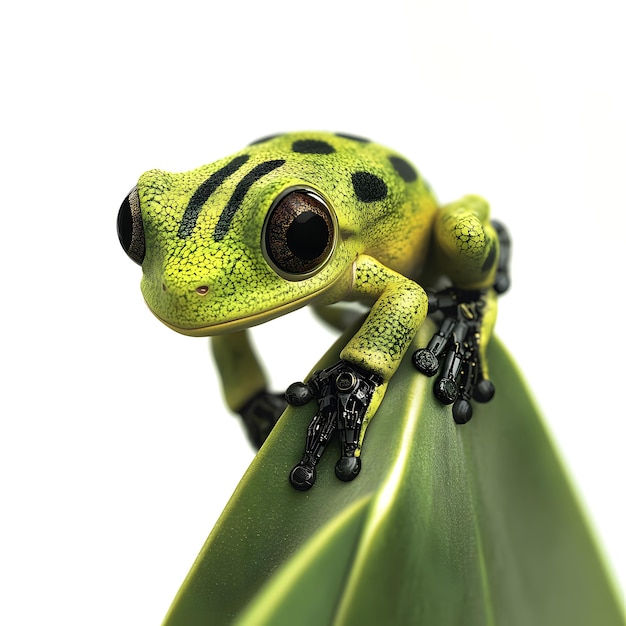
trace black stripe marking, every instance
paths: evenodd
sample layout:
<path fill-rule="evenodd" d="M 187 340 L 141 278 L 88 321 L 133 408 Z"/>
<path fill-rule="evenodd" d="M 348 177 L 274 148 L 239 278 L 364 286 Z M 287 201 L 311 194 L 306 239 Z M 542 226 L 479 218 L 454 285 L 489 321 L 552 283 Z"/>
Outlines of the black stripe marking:
<path fill-rule="evenodd" d="M 197 188 L 190 200 L 184 212 L 178 232 L 179 238 L 186 238 L 191 235 L 196 224 L 199 214 L 207 200 L 222 183 L 242 166 L 249 159 L 249 155 L 242 155 L 237 157 L 220 169 L 214 173 Z"/>
<path fill-rule="evenodd" d="M 261 178 L 285 163 L 285 160 L 274 160 L 264 162 L 254 167 L 249 173 L 245 175 L 237 185 L 232 195 L 220 216 L 214 232 L 214 241 L 220 241 L 226 236 L 233 218 L 240 206 L 246 194 L 252 185 Z"/>

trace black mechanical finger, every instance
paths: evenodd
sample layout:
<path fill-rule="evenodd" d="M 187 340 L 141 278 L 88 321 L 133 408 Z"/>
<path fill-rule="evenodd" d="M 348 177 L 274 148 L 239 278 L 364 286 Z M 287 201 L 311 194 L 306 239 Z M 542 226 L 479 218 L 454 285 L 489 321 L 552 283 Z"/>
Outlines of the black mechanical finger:
<path fill-rule="evenodd" d="M 416 350 L 412 357 L 412 362 L 417 369 L 426 375 L 430 377 L 434 376 L 439 369 L 440 365 L 438 357 L 445 353 L 456 323 L 454 319 L 450 318 L 446 318 L 437 332 L 433 335 L 426 348 Z"/>
<path fill-rule="evenodd" d="M 295 406 L 301 406 L 309 402 L 314 396 L 312 391 L 307 384 L 300 382 L 295 382 L 288 387 L 285 393 L 285 398 L 288 404 Z"/>
<path fill-rule="evenodd" d="M 335 467 L 335 474 L 341 481 L 349 481 L 354 479 L 360 471 L 361 467 L 360 457 L 356 455 L 361 434 L 364 418 L 375 389 L 382 381 L 378 376 L 369 374 L 346 363 L 346 369 L 343 369 L 336 379 L 337 401 L 337 418 L 341 449 L 341 456 Z"/>
<path fill-rule="evenodd" d="M 290 482 L 297 490 L 304 491 L 310 489 L 314 484 L 316 477 L 316 466 L 322 456 L 331 437 L 336 427 L 336 412 L 330 404 L 325 404 L 315 415 L 308 427 L 304 454 L 300 463 L 293 468 L 290 475 Z"/>

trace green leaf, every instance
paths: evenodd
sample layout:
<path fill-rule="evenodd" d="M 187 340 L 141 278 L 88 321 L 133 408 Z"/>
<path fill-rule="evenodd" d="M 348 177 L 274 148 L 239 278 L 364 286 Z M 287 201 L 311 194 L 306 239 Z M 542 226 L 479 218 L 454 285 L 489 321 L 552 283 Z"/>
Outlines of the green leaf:
<path fill-rule="evenodd" d="M 320 462 L 316 485 L 306 493 L 295 491 L 288 482 L 289 471 L 300 460 L 307 426 L 316 409 L 312 404 L 286 412 L 244 476 L 184 582 L 164 622 L 165 626 L 237 624 L 241 626 L 406 624 L 482 626 L 494 624 L 510 626 L 624 626 L 623 613 L 580 508 L 537 411 L 517 370 L 496 339 L 487 352 L 497 396 L 489 403 L 475 406 L 474 419 L 465 426 L 454 425 L 450 407 L 441 406 L 433 397 L 432 381 L 417 372 L 410 362 L 412 347 L 392 380 L 384 400 L 366 433 L 361 474 L 352 483 L 342 483 L 334 477 L 334 463 L 339 455 L 338 445 L 329 447 Z M 317 365 L 322 368 L 336 361 L 348 334 Z M 416 338 L 415 347 L 425 345 L 434 329 L 427 323 Z"/>

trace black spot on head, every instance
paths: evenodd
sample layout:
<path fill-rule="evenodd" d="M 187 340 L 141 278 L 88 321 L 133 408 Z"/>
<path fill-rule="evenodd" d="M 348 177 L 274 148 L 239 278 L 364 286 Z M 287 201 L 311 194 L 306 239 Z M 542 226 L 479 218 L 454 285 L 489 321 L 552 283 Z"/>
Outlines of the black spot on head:
<path fill-rule="evenodd" d="M 249 144 L 250 146 L 255 145 L 261 144 L 276 138 L 282 136 L 282 133 L 277 133 L 279 134 L 274 134 L 266 136 L 265 136 L 254 141 Z"/>
<path fill-rule="evenodd" d="M 390 156 L 389 159 L 392 165 L 400 177 L 407 183 L 416 181 L 418 177 L 417 171 L 414 168 L 409 162 L 402 158 L 397 156 Z"/>
<path fill-rule="evenodd" d="M 370 143 L 369 139 L 349 134 L 339 133 L 335 133 L 336 136 L 342 138 L 362 143 Z"/>
<path fill-rule="evenodd" d="M 364 202 L 373 202 L 382 200 L 387 196 L 388 190 L 386 183 L 380 177 L 364 171 L 359 171 L 352 174 L 352 182 L 355 193 L 358 199 Z"/>
<path fill-rule="evenodd" d="M 292 145 L 292 150 L 297 153 L 308 154 L 330 154 L 336 151 L 334 147 L 328 143 L 324 141 L 312 139 L 296 140 Z"/>

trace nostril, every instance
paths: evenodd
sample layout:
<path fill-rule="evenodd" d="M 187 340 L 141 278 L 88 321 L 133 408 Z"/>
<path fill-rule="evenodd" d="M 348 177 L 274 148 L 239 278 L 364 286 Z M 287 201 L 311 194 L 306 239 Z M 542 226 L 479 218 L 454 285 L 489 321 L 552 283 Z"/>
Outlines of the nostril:
<path fill-rule="evenodd" d="M 162 283 L 161 287 L 163 292 L 167 291 L 167 287 L 166 287 L 165 283 Z"/>
<path fill-rule="evenodd" d="M 195 291 L 200 295 L 203 296 L 207 294 L 209 290 L 209 287 L 204 285 L 202 286 L 197 287 Z"/>

